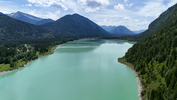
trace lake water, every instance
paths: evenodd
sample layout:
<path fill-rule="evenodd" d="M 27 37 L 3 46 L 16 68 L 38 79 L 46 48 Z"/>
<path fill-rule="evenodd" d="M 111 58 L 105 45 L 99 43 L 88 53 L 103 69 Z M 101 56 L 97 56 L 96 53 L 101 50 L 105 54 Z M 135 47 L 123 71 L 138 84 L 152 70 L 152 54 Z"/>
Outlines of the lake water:
<path fill-rule="evenodd" d="M 139 100 L 138 95 L 138 86 L 136 78 L 133 72 L 126 66 L 117 62 L 118 57 L 122 57 L 125 53 L 132 45 L 132 44 L 125 42 L 114 41 L 102 40 L 78 40 L 59 46 L 55 51 L 55 53 L 47 56 L 45 56 L 33 61 L 27 66 L 18 70 L 13 71 L 2 75 L 0 75 L 0 100 Z"/>

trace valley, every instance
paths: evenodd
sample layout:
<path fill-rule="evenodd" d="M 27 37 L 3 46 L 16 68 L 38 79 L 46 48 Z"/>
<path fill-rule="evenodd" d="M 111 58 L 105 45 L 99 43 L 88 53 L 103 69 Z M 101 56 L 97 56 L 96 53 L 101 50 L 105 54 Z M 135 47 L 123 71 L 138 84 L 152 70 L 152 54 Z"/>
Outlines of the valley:
<path fill-rule="evenodd" d="M 0 99 L 5 100 L 31 100 L 49 100 L 49 98 L 56 100 L 60 99 L 65 100 L 86 100 L 136 100 L 140 99 L 145 100 L 173 100 L 177 99 L 177 19 L 177 4 L 174 4 L 162 13 L 153 21 L 149 25 L 147 31 L 144 27 L 138 31 L 132 28 L 136 25 L 140 27 L 149 22 L 146 19 L 137 25 L 138 24 L 127 25 L 133 21 L 140 22 L 141 18 L 137 17 L 136 20 L 129 17 L 124 17 L 119 23 L 119 25 L 109 25 L 108 19 L 102 20 L 100 16 L 99 22 L 94 22 L 98 16 L 94 16 L 88 18 L 84 15 L 75 13 L 73 14 L 66 14 L 55 20 L 48 18 L 42 18 L 19 11 L 12 13 L 6 14 L 0 12 L 0 85 Z M 47 3 L 43 3 L 49 7 L 58 8 L 65 8 L 64 12 L 68 10 L 64 6 L 50 5 Z M 119 4 L 113 7 L 118 11 L 126 9 Z M 18 92 L 19 84 L 23 87 L 20 87 L 25 93 Z M 102 23 L 106 21 L 108 25 L 99 25 L 96 23 Z M 95 13 L 95 12 L 87 8 L 88 13 Z M 94 1 L 87 4 L 88 7 L 97 1 Z M 47 89 L 50 93 L 44 91 L 43 89 Z M 24 85 L 21 80 L 26 80 Z M 123 22 L 128 22 L 122 26 Z M 114 23 L 112 18 L 110 22 Z M 42 79 L 42 82 L 41 82 L 37 79 Z M 47 81 L 44 79 L 48 76 Z M 100 4 L 96 4 L 93 8 Z M 127 7 L 131 7 L 128 3 Z M 94 8 L 98 10 L 102 8 Z M 4 95 L 8 93 L 10 96 Z M 20 97 L 22 93 L 24 97 Z M 40 96 L 36 96 L 37 92 Z M 29 5 L 30 7 L 35 5 Z M 11 86 L 10 83 L 14 83 Z"/>

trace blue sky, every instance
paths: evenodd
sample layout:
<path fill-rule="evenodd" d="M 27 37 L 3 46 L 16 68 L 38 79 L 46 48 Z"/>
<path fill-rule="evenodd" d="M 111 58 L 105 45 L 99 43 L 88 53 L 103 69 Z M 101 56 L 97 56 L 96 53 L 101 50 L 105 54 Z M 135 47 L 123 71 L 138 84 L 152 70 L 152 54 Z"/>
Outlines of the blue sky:
<path fill-rule="evenodd" d="M 67 14 L 72 14 L 77 13 L 90 19 L 99 25 L 114 25 L 118 26 L 119 25 L 123 25 L 127 27 L 132 30 L 136 30 L 147 29 L 149 24 L 159 16 L 159 15 L 170 7 L 177 3 L 177 0 L 0 0 L 0 12 L 7 14 L 19 11 L 26 13 L 28 13 L 35 16 L 43 18 L 50 18 L 56 20 Z"/>

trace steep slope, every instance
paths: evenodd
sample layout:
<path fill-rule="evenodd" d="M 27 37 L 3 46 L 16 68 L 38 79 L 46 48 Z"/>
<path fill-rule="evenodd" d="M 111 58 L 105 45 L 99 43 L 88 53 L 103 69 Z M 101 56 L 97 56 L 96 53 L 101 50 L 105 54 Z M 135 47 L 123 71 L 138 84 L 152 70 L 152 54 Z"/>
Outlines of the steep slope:
<path fill-rule="evenodd" d="M 177 4 L 171 7 L 166 11 L 162 13 L 159 17 L 150 24 L 148 30 L 147 30 L 144 32 L 140 34 L 136 37 L 136 40 L 140 40 L 153 33 L 157 31 L 162 28 L 166 27 L 167 26 L 174 21 L 177 16 Z"/>
<path fill-rule="evenodd" d="M 24 22 L 14 19 L 5 15 L 0 15 L 0 40 L 7 40 L 24 39 L 30 39 L 47 38 L 53 38 L 54 36 L 47 30 L 40 26 L 38 26 Z"/>
<path fill-rule="evenodd" d="M 136 34 L 124 26 L 118 26 L 110 31 L 109 32 L 109 33 L 121 36 L 125 36 L 132 35 L 136 35 Z"/>
<path fill-rule="evenodd" d="M 67 15 L 54 22 L 49 23 L 42 25 L 47 28 L 49 28 L 53 33 L 57 33 L 55 35 L 62 37 L 71 37 L 84 38 L 88 38 L 88 37 L 92 38 L 97 37 L 101 37 L 108 36 L 108 33 L 103 29 L 99 26 L 90 20 L 82 16 L 77 14 L 72 14 L 74 15 Z"/>
<path fill-rule="evenodd" d="M 7 15 L 15 19 L 21 20 L 21 21 L 33 24 L 37 25 L 41 25 L 49 22 L 53 22 L 53 20 L 51 19 L 44 19 L 33 16 L 29 14 L 27 14 L 19 11 L 15 13 L 7 14 Z"/>
<path fill-rule="evenodd" d="M 162 28 L 154 33 L 141 40 L 130 48 L 126 54 L 122 59 L 118 60 L 126 64 L 128 62 L 132 64 L 134 68 L 140 77 L 143 85 L 143 90 L 141 94 L 143 96 L 144 100 L 176 100 L 177 96 L 177 45 L 177 18 L 173 18 L 173 20 L 171 24 L 170 25 L 169 23 L 167 27 Z M 176 13 L 175 14 L 171 13 L 169 14 L 171 15 L 175 15 Z M 174 7 L 173 9 L 170 10 L 174 10 Z M 155 23 L 154 26 L 156 26 Z M 153 22 L 154 23 L 157 21 Z"/>
<path fill-rule="evenodd" d="M 105 25 L 101 26 L 101 27 L 108 32 L 114 29 L 115 28 L 117 27 L 115 26 L 106 26 Z"/>

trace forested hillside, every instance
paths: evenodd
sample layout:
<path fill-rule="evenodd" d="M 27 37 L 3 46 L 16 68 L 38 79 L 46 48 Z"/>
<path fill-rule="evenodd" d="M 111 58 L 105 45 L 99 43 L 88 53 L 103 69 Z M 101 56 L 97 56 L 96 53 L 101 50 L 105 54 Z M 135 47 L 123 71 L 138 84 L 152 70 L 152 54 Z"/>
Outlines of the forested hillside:
<path fill-rule="evenodd" d="M 77 14 L 72 14 L 74 15 L 67 15 L 57 20 L 57 21 L 45 24 L 43 26 L 47 28 L 53 33 L 55 33 L 54 35 L 61 37 L 70 37 L 85 38 L 104 37 L 109 35 L 106 31 L 96 24 L 90 20 L 82 16 Z"/>
<path fill-rule="evenodd" d="M 57 47 L 55 46 L 63 43 L 67 43 L 66 42 L 74 40 L 73 38 L 57 39 L 51 38 L 53 39 L 34 39 L 36 40 L 28 39 L 18 40 L 4 41 L 0 41 L 0 72 L 3 71 L 16 69 L 16 68 L 24 66 L 26 63 L 31 61 L 32 60 L 36 59 L 41 56 L 53 53 L 53 50 Z"/>
<path fill-rule="evenodd" d="M 42 28 L 44 27 L 38 26 L 24 22 L 11 18 L 5 15 L 0 15 L 0 40 L 7 40 L 24 39 L 31 39 L 48 38 L 54 38 L 53 34 L 46 29 Z"/>
<path fill-rule="evenodd" d="M 176 100 L 177 98 L 177 18 L 173 18 L 173 22 L 166 27 L 161 29 L 141 40 L 130 48 L 126 54 L 123 58 L 118 60 L 124 60 L 124 62 L 128 62 L 132 64 L 134 68 L 140 77 L 141 81 L 143 85 L 143 92 L 140 94 L 142 95 L 144 100 Z M 169 10 L 177 9 L 176 8 L 176 4 L 174 9 L 170 8 Z M 177 13 L 173 14 L 172 12 L 170 15 L 176 15 Z"/>

